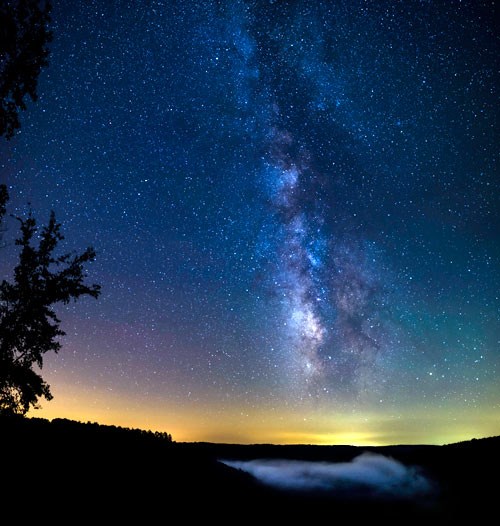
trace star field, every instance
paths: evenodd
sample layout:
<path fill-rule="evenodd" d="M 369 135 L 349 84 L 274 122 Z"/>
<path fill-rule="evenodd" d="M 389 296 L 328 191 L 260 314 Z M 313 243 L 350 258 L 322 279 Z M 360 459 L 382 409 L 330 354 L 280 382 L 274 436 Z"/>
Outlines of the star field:
<path fill-rule="evenodd" d="M 492 1 L 209 1 L 58 2 L 53 11 L 54 40 L 50 60 L 39 81 L 39 101 L 23 113 L 21 133 L 0 147 L 0 180 L 10 187 L 12 212 L 23 213 L 30 203 L 41 222 L 53 208 L 63 225 L 67 249 L 94 245 L 98 257 L 89 270 L 89 279 L 102 285 L 102 297 L 59 309 L 66 334 L 60 354 L 47 357 L 44 371 L 56 398 L 36 413 L 165 430 L 177 440 L 193 440 L 343 443 L 447 442 L 499 433 L 500 303 L 498 149 L 498 41 Z M 16 257 L 13 244 L 3 249 L 0 272 L 7 276 Z"/>

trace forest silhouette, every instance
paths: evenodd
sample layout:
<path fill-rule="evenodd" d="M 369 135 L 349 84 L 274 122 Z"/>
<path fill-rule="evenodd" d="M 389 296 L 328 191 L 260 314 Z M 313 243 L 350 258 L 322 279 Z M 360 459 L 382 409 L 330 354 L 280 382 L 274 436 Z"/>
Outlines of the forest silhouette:
<path fill-rule="evenodd" d="M 356 524 L 370 520 L 380 524 L 450 524 L 474 516 L 477 524 L 495 508 L 496 487 L 488 473 L 498 473 L 500 436 L 444 446 L 388 446 L 384 447 L 243 445 L 175 442 L 169 434 L 73 421 L 65 419 L 48 420 L 18 416 L 1 416 L 0 433 L 2 447 L 3 513 L 11 512 L 20 517 L 59 520 L 77 516 L 82 520 L 139 520 L 143 523 L 181 516 L 186 523 L 211 520 L 226 524 L 237 524 L 243 518 L 265 524 L 271 521 L 318 521 L 330 516 Z M 375 454 L 394 459 L 408 467 L 415 467 L 435 485 L 432 494 L 419 499 L 390 498 L 378 499 L 350 492 L 294 490 L 272 487 L 243 471 L 228 466 L 220 460 L 278 459 L 282 462 L 293 460 L 336 463 L 351 461 L 363 453 Z"/>

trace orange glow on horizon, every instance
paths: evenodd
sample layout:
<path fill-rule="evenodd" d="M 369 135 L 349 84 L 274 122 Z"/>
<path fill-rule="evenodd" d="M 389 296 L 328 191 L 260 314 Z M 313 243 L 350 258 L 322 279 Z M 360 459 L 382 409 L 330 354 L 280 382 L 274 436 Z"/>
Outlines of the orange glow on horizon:
<path fill-rule="evenodd" d="M 53 389 L 55 397 L 51 402 L 43 401 L 41 409 L 30 411 L 29 416 L 51 419 L 66 418 L 84 422 L 90 421 L 102 424 L 167 432 L 178 442 L 207 442 L 248 444 L 259 443 L 333 445 L 378 446 L 396 444 L 443 444 L 500 434 L 500 426 L 495 412 L 460 411 L 458 419 L 450 415 L 450 408 L 445 412 L 413 409 L 404 416 L 396 418 L 381 411 L 358 414 L 336 412 L 334 417 L 324 408 L 309 413 L 308 418 L 285 406 L 277 416 L 278 410 L 263 407 L 242 413 L 241 408 L 230 404 L 224 406 L 212 401 L 180 405 L 163 400 L 129 398 L 124 393 L 101 391 L 92 391 L 91 396 L 78 390 L 76 386 L 58 384 L 57 390 Z"/>

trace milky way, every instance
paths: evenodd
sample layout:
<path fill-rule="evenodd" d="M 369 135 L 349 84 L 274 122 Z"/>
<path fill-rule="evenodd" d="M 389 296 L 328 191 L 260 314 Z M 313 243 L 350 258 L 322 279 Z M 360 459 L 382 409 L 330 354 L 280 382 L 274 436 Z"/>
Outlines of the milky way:
<path fill-rule="evenodd" d="M 309 394 L 319 389 L 325 392 L 335 390 L 339 381 L 359 389 L 372 388 L 365 384 L 374 373 L 378 358 L 391 351 L 387 344 L 391 325 L 382 320 L 385 308 L 383 289 L 376 261 L 368 244 L 364 245 L 360 235 L 346 239 L 342 231 L 330 231 L 330 238 L 326 236 L 323 227 L 328 210 L 321 206 L 321 191 L 311 192 L 310 183 L 321 184 L 321 178 L 311 170 L 309 151 L 300 151 L 293 156 L 294 137 L 291 133 L 273 128 L 270 133 L 270 160 L 265 169 L 270 201 L 278 227 L 275 237 L 270 245 L 277 255 L 274 271 L 270 275 L 272 292 L 282 307 L 283 325 L 276 328 L 283 333 L 284 351 L 290 361 L 291 382 L 300 387 L 311 388 Z"/>
<path fill-rule="evenodd" d="M 317 305 L 321 300 L 321 284 L 315 280 L 315 271 L 321 264 L 321 257 L 315 253 L 315 244 L 322 242 L 318 218 L 307 213 L 303 206 L 305 190 L 303 180 L 308 165 L 301 159 L 294 160 L 287 152 L 293 140 L 291 133 L 273 130 L 271 164 L 267 169 L 272 183 L 271 202 L 282 226 L 280 243 L 276 246 L 279 255 L 276 271 L 272 277 L 274 290 L 283 308 L 283 330 L 290 340 L 285 343 L 290 346 L 290 357 L 306 381 L 321 373 L 322 365 L 319 352 L 326 335 L 326 329 Z"/>
<path fill-rule="evenodd" d="M 88 278 L 103 286 L 100 300 L 59 307 L 66 335 L 61 353 L 46 358 L 44 372 L 55 396 L 40 414 L 158 428 L 172 433 L 175 439 L 239 441 L 340 442 L 447 441 L 498 432 L 499 305 L 498 184 L 498 35 L 491 1 L 410 2 L 320 1 L 180 1 L 54 1 L 51 61 L 40 77 L 39 98 L 22 116 L 21 134 L 0 144 L 0 181 L 9 184 L 12 214 L 25 213 L 30 202 L 40 222 L 54 209 L 63 226 L 67 251 L 93 245 L 98 255 Z M 14 262 L 16 221 L 10 222 L 0 257 L 0 279 L 8 275 Z"/>

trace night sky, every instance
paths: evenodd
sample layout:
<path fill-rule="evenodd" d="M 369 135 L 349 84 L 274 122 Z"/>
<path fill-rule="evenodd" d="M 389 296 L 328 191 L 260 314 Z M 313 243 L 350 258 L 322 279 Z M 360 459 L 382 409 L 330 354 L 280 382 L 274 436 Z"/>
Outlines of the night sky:
<path fill-rule="evenodd" d="M 65 250 L 95 246 L 97 259 L 89 268 L 89 282 L 103 285 L 100 299 L 86 299 L 58 310 L 67 334 L 60 354 L 47 355 L 43 371 L 55 398 L 30 414 L 169 431 L 175 440 L 242 442 L 386 444 L 391 443 L 443 443 L 500 433 L 500 316 L 498 117 L 499 48 L 492 1 L 360 1 L 186 1 L 54 0 L 52 56 L 39 81 L 39 101 L 21 115 L 22 130 L 13 140 L 0 142 L 0 181 L 9 184 L 11 213 L 26 213 L 29 203 L 42 224 L 52 208 L 63 225 Z M 16 259 L 13 242 L 1 252 L 0 277 L 8 277 Z M 17 226 L 13 220 L 5 237 L 13 241 Z"/>

